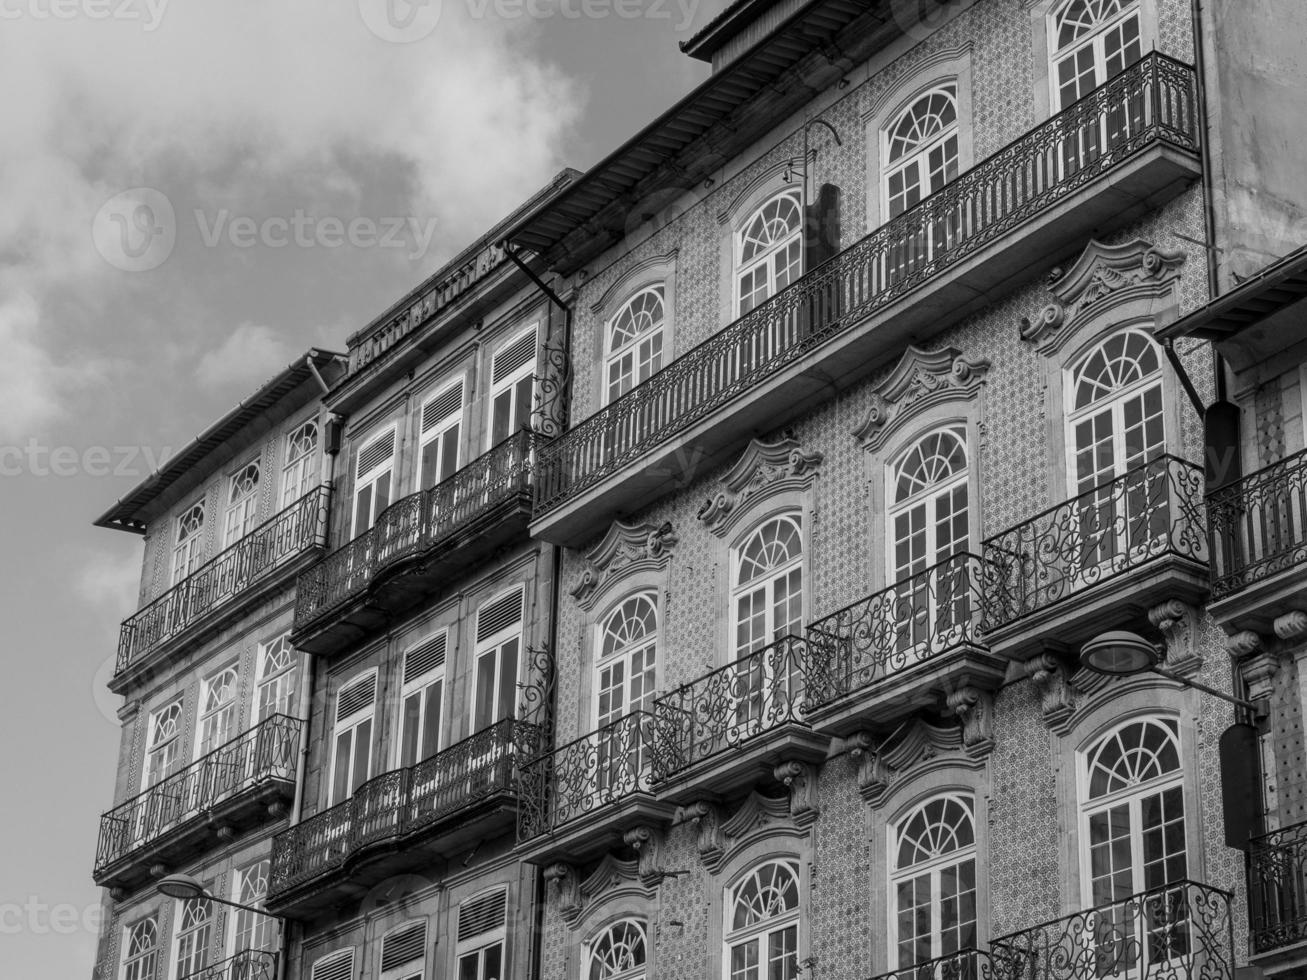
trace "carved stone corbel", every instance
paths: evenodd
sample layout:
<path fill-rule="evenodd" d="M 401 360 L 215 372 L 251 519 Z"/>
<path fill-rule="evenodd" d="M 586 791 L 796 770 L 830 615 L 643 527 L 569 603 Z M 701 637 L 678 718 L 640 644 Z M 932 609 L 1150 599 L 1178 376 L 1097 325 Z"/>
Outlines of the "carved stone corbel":
<path fill-rule="evenodd" d="M 697 848 L 701 862 L 707 867 L 716 867 L 725 851 L 725 843 L 721 825 L 722 813 L 716 804 L 708 801 L 698 801 L 686 808 L 689 819 L 697 828 Z"/>
<path fill-rule="evenodd" d="M 1280 640 L 1287 641 L 1293 641 L 1307 635 L 1307 612 L 1300 610 L 1292 610 L 1276 618 L 1273 624 L 1273 631 Z"/>
<path fill-rule="evenodd" d="M 1045 726 L 1054 731 L 1060 731 L 1075 710 L 1075 701 L 1065 666 L 1056 656 L 1046 652 L 1026 660 L 1025 673 L 1041 696 L 1041 709 Z"/>
<path fill-rule="evenodd" d="M 849 740 L 849 755 L 858 762 L 857 781 L 860 793 L 866 801 L 873 802 L 883 796 L 889 786 L 890 774 L 880 750 L 880 745 L 871 733 L 863 731 L 854 733 Z"/>
<path fill-rule="evenodd" d="M 1226 641 L 1227 650 L 1234 656 L 1238 658 L 1250 656 L 1265 650 L 1265 644 L 1261 635 L 1251 630 L 1246 630 L 1230 635 Z"/>
<path fill-rule="evenodd" d="M 1255 701 L 1270 696 L 1273 690 L 1274 680 L 1281 667 L 1280 658 L 1271 653 L 1262 653 L 1240 662 L 1238 666 L 1247 688 L 1248 699 Z"/>
<path fill-rule="evenodd" d="M 640 825 L 626 831 L 623 836 L 623 841 L 637 852 L 638 864 L 638 872 L 641 882 L 648 887 L 653 887 L 660 883 L 665 875 L 661 862 L 663 842 L 662 832 L 650 825 Z"/>
<path fill-rule="evenodd" d="M 1199 613 L 1197 609 L 1175 598 L 1164 601 L 1148 611 L 1148 619 L 1166 637 L 1166 668 L 1187 675 L 1195 673 L 1202 667 L 1202 659 L 1198 652 Z"/>
<path fill-rule="evenodd" d="M 789 789 L 791 818 L 800 824 L 816 818 L 818 811 L 816 770 L 813 765 L 795 760 L 780 762 L 774 769 L 774 777 Z"/>
<path fill-rule="evenodd" d="M 963 747 L 967 754 L 974 758 L 987 755 L 994 747 L 993 726 L 993 697 L 991 692 L 970 686 L 961 686 L 947 695 L 946 704 L 961 720 Z"/>
<path fill-rule="evenodd" d="M 571 865 L 561 862 L 547 866 L 543 874 L 550 890 L 553 894 L 561 916 L 569 925 L 574 923 L 580 916 L 583 906 L 579 878 L 575 868 Z"/>

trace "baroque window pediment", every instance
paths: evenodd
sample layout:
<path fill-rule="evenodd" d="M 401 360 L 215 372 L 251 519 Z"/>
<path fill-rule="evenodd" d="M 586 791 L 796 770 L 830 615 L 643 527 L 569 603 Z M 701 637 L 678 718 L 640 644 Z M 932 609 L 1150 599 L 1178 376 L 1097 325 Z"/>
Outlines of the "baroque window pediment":
<path fill-rule="evenodd" d="M 610 583 L 617 579 L 637 572 L 651 570 L 656 571 L 665 568 L 671 557 L 670 549 L 677 544 L 678 539 L 669 521 L 657 526 L 647 522 L 639 524 L 625 524 L 615 521 L 599 544 L 586 555 L 586 569 L 570 592 L 582 608 L 588 610 L 594 605 Z"/>
<path fill-rule="evenodd" d="M 1142 238 L 1127 243 L 1111 246 L 1093 240 L 1071 267 L 1054 269 L 1047 280 L 1051 300 L 1034 322 L 1024 319 L 1020 328 L 1021 339 L 1034 344 L 1041 354 L 1055 353 L 1085 324 L 1107 312 L 1128 306 L 1141 317 L 1154 317 L 1175 303 L 1175 285 L 1187 256 L 1183 252 L 1161 250 Z"/>
<path fill-rule="evenodd" d="M 908 418 L 931 406 L 951 400 L 970 400 L 975 398 L 984 382 L 991 363 L 988 359 L 967 359 L 958 348 L 949 347 L 936 351 L 925 351 L 910 345 L 890 375 L 872 389 L 872 404 L 862 422 L 852 434 L 873 451 L 879 450 Z"/>
<path fill-rule="evenodd" d="M 710 531 L 720 537 L 725 536 L 735 524 L 739 514 L 752 504 L 780 493 L 807 489 L 815 478 L 823 457 L 821 453 L 805 451 L 796 437 L 786 436 L 772 442 L 764 442 L 755 438 L 732 468 L 720 481 L 722 489 L 701 506 L 697 515 Z"/>

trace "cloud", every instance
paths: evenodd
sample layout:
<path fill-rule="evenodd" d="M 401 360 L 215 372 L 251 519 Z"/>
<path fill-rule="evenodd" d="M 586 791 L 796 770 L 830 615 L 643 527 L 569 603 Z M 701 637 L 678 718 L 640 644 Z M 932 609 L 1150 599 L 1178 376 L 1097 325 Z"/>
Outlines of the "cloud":
<path fill-rule="evenodd" d="M 271 327 L 245 322 L 229 335 L 218 348 L 203 354 L 195 370 L 196 376 L 206 387 L 240 386 L 247 389 L 252 389 L 269 378 L 293 359 L 296 353 Z"/>
<path fill-rule="evenodd" d="M 92 605 L 106 607 L 116 615 L 121 615 L 135 608 L 141 575 L 141 555 L 138 549 L 131 549 L 122 553 L 105 551 L 79 552 L 77 570 L 74 577 L 74 586 L 78 595 Z"/>

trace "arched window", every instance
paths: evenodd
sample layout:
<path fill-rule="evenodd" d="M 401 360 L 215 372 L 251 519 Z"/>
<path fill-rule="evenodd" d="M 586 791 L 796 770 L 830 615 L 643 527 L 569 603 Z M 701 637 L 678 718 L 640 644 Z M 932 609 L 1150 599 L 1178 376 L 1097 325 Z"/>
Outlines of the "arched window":
<path fill-rule="evenodd" d="M 144 783 L 147 788 L 172 774 L 180 765 L 181 749 L 182 702 L 179 698 L 150 716 L 144 775 Z"/>
<path fill-rule="evenodd" d="M 256 460 L 244 466 L 232 476 L 230 480 L 228 504 L 225 518 L 224 547 L 229 546 L 237 542 L 254 528 L 257 517 L 258 490 L 260 479 L 260 463 Z"/>
<path fill-rule="evenodd" d="M 931 799 L 910 813 L 894 828 L 892 867 L 890 889 L 897 968 L 902 970 L 931 959 L 942 957 L 976 946 L 976 843 L 973 802 L 968 798 L 951 794 Z"/>
<path fill-rule="evenodd" d="M 589 961 L 588 980 L 645 980 L 647 959 L 647 926 L 645 922 L 634 919 L 623 919 L 605 928 L 589 945 Z"/>
<path fill-rule="evenodd" d="M 665 290 L 662 284 L 642 288 L 624 304 L 609 324 L 607 342 L 606 396 L 608 402 L 614 401 L 633 387 L 646 380 L 663 366 L 664 349 Z"/>
<path fill-rule="evenodd" d="M 236 734 L 236 704 L 239 680 L 237 670 L 233 664 L 204 680 L 202 686 L 197 751 L 197 755 L 203 755 L 223 745 Z"/>
<path fill-rule="evenodd" d="M 921 95 L 891 123 L 886 132 L 885 192 L 889 218 L 893 218 L 935 192 L 957 176 L 959 165 L 957 86 L 951 83 L 933 89 Z"/>
<path fill-rule="evenodd" d="M 755 211 L 744 224 L 739 234 L 737 246 L 737 292 L 738 314 L 743 315 L 797 279 L 802 274 L 802 216 L 799 191 L 786 190 L 770 199 Z"/>
<path fill-rule="evenodd" d="M 1054 11 L 1051 24 L 1054 89 L 1056 96 L 1055 111 L 1066 107 L 1094 90 L 1141 58 L 1143 54 L 1139 0 L 1068 0 Z"/>
<path fill-rule="evenodd" d="M 125 945 L 123 980 L 155 980 L 158 955 L 158 931 L 157 920 L 153 915 L 135 923 L 128 928 Z"/>
<path fill-rule="evenodd" d="M 652 594 L 634 595 L 623 601 L 606 619 L 601 627 L 600 646 L 597 660 L 596 707 L 597 725 L 602 727 L 634 711 L 647 709 L 652 702 L 656 671 L 658 629 L 656 608 Z"/>
<path fill-rule="evenodd" d="M 729 980 L 796 980 L 799 968 L 799 930 L 801 915 L 801 894 L 797 862 L 789 861 L 769 861 L 753 869 L 727 894 L 725 932 L 725 977 Z"/>
<path fill-rule="evenodd" d="M 736 612 L 736 656 L 740 657 L 759 650 L 776 639 L 790 634 L 801 635 L 803 618 L 802 541 L 800 518 L 796 515 L 784 515 L 769 520 L 757 529 L 736 552 L 733 604 Z"/>
<path fill-rule="evenodd" d="M 282 508 L 286 507 L 312 490 L 318 475 L 315 465 L 318 440 L 318 425 L 316 419 L 310 419 L 288 434 L 282 481 Z"/>
<path fill-rule="evenodd" d="M 235 910 L 233 916 L 233 950 L 238 956 L 246 951 L 256 952 L 274 949 L 278 939 L 277 922 L 273 917 L 250 910 L 262 908 L 267 894 L 270 861 L 264 859 L 236 872 L 233 883 L 233 901 L 248 908 Z M 258 976 L 258 965 L 265 961 L 256 956 L 245 957 L 248 965 L 250 980 Z M 238 978 L 241 971 L 235 970 Z M 242 965 L 238 959 L 237 966 Z"/>
<path fill-rule="evenodd" d="M 256 677 L 257 684 L 256 699 L 257 720 L 261 721 L 275 714 L 294 715 L 298 709 L 296 701 L 296 655 L 288 632 L 258 646 Z"/>
<path fill-rule="evenodd" d="M 1164 886 L 1183 881 L 1188 875 L 1182 769 L 1178 725 L 1173 719 L 1152 717 L 1130 721 L 1107 733 L 1081 755 L 1082 881 L 1086 899 L 1092 907 L 1106 906 L 1095 933 L 1096 958 L 1118 971 L 1137 965 L 1142 957 L 1154 964 L 1187 950 L 1186 899 L 1180 892 L 1173 903 Z M 1155 894 L 1139 905 L 1124 900 L 1146 890 Z"/>
<path fill-rule="evenodd" d="M 176 950 L 173 977 L 183 978 L 203 970 L 209 965 L 210 957 L 212 917 L 212 904 L 209 898 L 190 898 L 181 903 L 177 919 Z"/>
<path fill-rule="evenodd" d="M 173 556 L 172 583 L 176 584 L 197 569 L 203 561 L 203 531 L 205 519 L 204 501 L 200 500 L 187 509 L 177 520 L 177 533 Z"/>

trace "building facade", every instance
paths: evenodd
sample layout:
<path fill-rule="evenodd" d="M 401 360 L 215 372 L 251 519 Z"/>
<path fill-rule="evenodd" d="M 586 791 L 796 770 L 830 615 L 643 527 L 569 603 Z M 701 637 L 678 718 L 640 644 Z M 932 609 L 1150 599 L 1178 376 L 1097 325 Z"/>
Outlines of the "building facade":
<path fill-rule="evenodd" d="M 1183 0 L 964 0 L 943 4 L 739 0 L 683 47 L 713 68 L 707 81 L 585 174 L 566 173 L 354 338 L 320 391 L 328 531 L 297 572 L 288 638 L 301 665 L 303 767 L 290 781 L 288 822 L 260 824 L 269 885 L 256 902 L 282 918 L 276 976 L 312 978 L 863 980 L 873 978 L 1307 977 L 1307 908 L 1302 589 L 1304 344 L 1298 306 L 1307 289 L 1299 215 L 1307 195 L 1278 134 L 1302 113 L 1296 8 Z M 130 973 L 125 930 L 147 907 L 148 878 L 201 866 L 162 855 L 137 862 L 105 935 L 102 975 L 183 979 L 172 963 Z M 135 729 L 173 690 L 164 684 L 125 716 L 123 780 L 141 771 Z M 192 644 L 170 683 L 197 683 L 224 655 Z M 157 536 L 173 511 L 139 505 L 128 516 Z M 1280 66 L 1274 76 L 1247 68 L 1254 47 Z"/>

